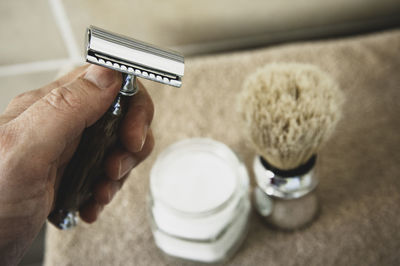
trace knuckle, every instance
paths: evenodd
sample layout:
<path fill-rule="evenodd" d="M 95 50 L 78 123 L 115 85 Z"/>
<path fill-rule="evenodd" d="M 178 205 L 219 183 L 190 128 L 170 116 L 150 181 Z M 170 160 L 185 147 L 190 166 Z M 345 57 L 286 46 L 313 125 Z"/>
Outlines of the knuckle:
<path fill-rule="evenodd" d="M 40 97 L 39 93 L 40 95 L 39 91 L 35 90 L 30 91 L 24 92 L 20 94 L 13 98 L 10 104 L 16 104 L 22 102 L 30 101 L 30 100 L 39 98 Z"/>
<path fill-rule="evenodd" d="M 155 141 L 152 133 L 150 132 L 147 136 L 145 145 L 143 149 L 143 154 L 145 158 L 150 155 L 153 150 L 155 145 Z"/>
<path fill-rule="evenodd" d="M 17 131 L 12 127 L 2 125 L 4 126 L 0 126 L 0 154 L 4 155 L 4 153 L 8 151 L 10 148 L 14 146 L 17 140 Z"/>
<path fill-rule="evenodd" d="M 81 99 L 75 95 L 71 89 L 67 87 L 63 86 L 57 88 L 52 90 L 45 96 L 44 100 L 51 106 L 57 109 L 64 110 L 72 110 L 79 106 L 81 103 Z"/>
<path fill-rule="evenodd" d="M 149 96 L 148 103 L 148 109 L 150 121 L 152 121 L 152 120 L 154 116 L 155 109 L 154 104 L 151 98 Z"/>

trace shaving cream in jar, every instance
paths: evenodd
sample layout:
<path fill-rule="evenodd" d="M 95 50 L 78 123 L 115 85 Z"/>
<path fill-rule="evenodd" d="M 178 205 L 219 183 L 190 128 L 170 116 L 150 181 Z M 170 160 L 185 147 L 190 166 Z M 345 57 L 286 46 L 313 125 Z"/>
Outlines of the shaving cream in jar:
<path fill-rule="evenodd" d="M 212 263 L 224 260 L 234 253 L 242 241 L 246 232 L 250 206 L 248 191 L 249 184 L 246 168 L 226 145 L 210 139 L 194 138 L 175 143 L 159 155 L 151 171 L 150 178 L 150 193 L 149 209 L 152 225 L 153 236 L 158 247 L 168 255 L 189 260 Z"/>

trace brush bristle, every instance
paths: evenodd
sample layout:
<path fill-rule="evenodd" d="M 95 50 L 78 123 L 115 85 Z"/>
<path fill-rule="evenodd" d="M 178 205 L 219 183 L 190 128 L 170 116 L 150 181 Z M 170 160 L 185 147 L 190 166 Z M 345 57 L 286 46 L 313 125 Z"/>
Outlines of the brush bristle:
<path fill-rule="evenodd" d="M 245 123 L 245 130 L 254 145 L 256 151 L 274 166 L 282 170 L 293 169 L 306 162 L 330 136 L 341 115 L 341 108 L 344 98 L 342 93 L 338 86 L 330 76 L 315 66 L 306 64 L 293 63 L 281 64 L 270 64 L 260 69 L 246 79 L 239 100 L 239 108 Z"/>

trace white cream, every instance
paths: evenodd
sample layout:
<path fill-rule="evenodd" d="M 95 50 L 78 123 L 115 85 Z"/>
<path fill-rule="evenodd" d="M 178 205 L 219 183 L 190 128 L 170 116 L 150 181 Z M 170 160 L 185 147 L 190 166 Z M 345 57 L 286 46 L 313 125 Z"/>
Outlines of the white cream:
<path fill-rule="evenodd" d="M 162 162 L 159 168 L 152 187 L 153 195 L 157 195 L 157 199 L 177 210 L 190 213 L 198 213 L 212 210 L 223 203 L 233 194 L 237 184 L 237 175 L 231 165 L 222 158 L 202 150 L 184 155 L 178 154 L 172 154 Z"/>

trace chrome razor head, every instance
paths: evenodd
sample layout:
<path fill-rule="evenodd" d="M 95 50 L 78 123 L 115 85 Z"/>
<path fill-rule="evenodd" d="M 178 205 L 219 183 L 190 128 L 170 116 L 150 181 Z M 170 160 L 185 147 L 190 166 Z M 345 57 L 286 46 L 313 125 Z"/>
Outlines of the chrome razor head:
<path fill-rule="evenodd" d="M 177 87 L 181 86 L 184 73 L 184 60 L 183 56 L 176 52 L 159 48 L 149 44 L 130 38 L 118 34 L 112 33 L 96 27 L 90 26 L 87 30 L 86 57 L 86 61 L 95 64 L 110 68 L 128 74 L 133 75 Z"/>

